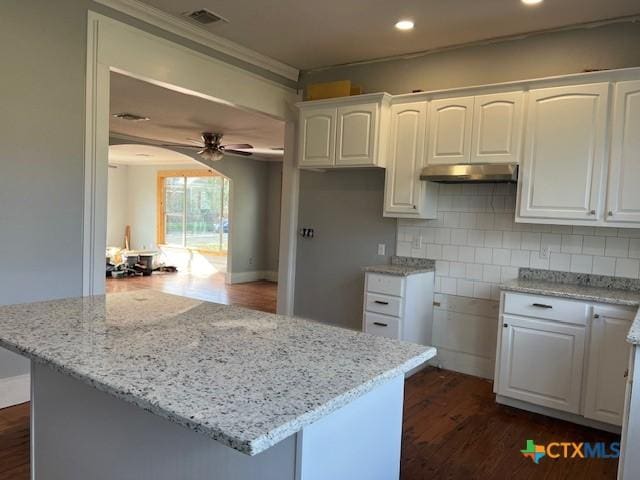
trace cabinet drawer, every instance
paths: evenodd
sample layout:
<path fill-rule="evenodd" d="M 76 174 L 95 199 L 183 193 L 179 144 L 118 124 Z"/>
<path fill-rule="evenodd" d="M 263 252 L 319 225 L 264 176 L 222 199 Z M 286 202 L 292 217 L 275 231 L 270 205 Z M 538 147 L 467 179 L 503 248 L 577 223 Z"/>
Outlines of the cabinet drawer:
<path fill-rule="evenodd" d="M 367 276 L 367 292 L 378 293 L 396 296 L 403 296 L 404 286 L 404 277 L 389 275 L 370 273 Z"/>
<path fill-rule="evenodd" d="M 371 312 L 380 313 L 397 317 L 401 317 L 402 307 L 402 298 L 370 293 L 365 294 L 365 311 Z"/>
<path fill-rule="evenodd" d="M 400 339 L 400 322 L 398 318 L 391 317 L 368 312 L 365 312 L 365 332 L 368 333 L 379 336 L 396 339 Z"/>
<path fill-rule="evenodd" d="M 584 302 L 568 300 L 552 297 L 510 293 L 505 293 L 504 313 L 559 321 L 561 322 L 582 325 L 586 325 L 588 317 L 588 310 L 589 306 Z"/>

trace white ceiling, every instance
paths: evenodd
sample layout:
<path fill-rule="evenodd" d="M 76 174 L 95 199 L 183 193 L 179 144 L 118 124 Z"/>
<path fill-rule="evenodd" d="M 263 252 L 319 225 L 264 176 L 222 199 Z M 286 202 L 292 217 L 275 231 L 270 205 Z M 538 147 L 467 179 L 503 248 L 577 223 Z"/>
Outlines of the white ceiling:
<path fill-rule="evenodd" d="M 114 135 L 160 143 L 195 144 L 199 141 L 201 132 L 206 131 L 225 134 L 221 144 L 248 143 L 256 147 L 251 158 L 269 160 L 281 160 L 282 152 L 271 150 L 275 147 L 282 147 L 284 140 L 284 123 L 275 119 L 214 102 L 202 98 L 180 93 L 112 72 L 111 77 L 111 86 L 110 111 L 112 115 L 116 113 L 130 113 L 150 118 L 150 121 L 127 121 L 110 116 L 110 132 Z"/>
<path fill-rule="evenodd" d="M 473 42 L 619 17 L 640 14 L 640 0 L 546 0 L 537 6 L 528 6 L 517 0 L 326 0 L 318 3 L 307 0 L 273 0 L 257 2 L 252 0 L 143 0 L 142 2 L 182 18 L 183 13 L 205 8 L 229 20 L 201 27 L 215 34 L 300 69 L 307 69 L 441 48 Z M 394 23 L 401 18 L 409 18 L 415 21 L 415 30 L 408 32 L 394 30 Z"/>
<path fill-rule="evenodd" d="M 169 149 L 149 145 L 139 144 L 120 144 L 109 146 L 109 152 L 108 156 L 109 164 L 120 165 L 142 166 L 147 165 L 190 165 L 194 167 L 200 165 L 193 158 Z"/>

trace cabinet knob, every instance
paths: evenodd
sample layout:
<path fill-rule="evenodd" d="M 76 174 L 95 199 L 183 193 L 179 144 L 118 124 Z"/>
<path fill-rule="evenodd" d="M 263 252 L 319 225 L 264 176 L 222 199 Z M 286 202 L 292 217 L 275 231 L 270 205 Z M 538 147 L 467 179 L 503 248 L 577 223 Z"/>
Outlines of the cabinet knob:
<path fill-rule="evenodd" d="M 417 206 L 415 205 L 411 206 L 414 208 L 412 209 L 417 209 Z"/>
<path fill-rule="evenodd" d="M 601 317 L 600 316 L 599 314 L 595 314 L 594 313 L 593 318 L 597 319 Z"/>
<path fill-rule="evenodd" d="M 507 323 L 503 323 L 503 328 L 508 328 L 508 324 Z"/>
<path fill-rule="evenodd" d="M 614 215 L 612 211 L 608 211 L 608 216 L 613 216 Z"/>
<path fill-rule="evenodd" d="M 590 210 L 589 214 L 591 215 L 595 215 L 596 214 L 596 210 Z"/>

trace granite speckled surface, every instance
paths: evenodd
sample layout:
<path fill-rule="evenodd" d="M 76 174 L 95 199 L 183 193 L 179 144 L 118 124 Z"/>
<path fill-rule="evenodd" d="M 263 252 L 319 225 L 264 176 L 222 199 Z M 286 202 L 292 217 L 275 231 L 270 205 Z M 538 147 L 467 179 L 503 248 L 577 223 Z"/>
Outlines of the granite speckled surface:
<path fill-rule="evenodd" d="M 639 308 L 638 312 L 627 335 L 627 341 L 640 346 L 640 280 L 589 274 L 579 274 L 567 272 L 549 271 L 536 269 L 520 268 L 519 273 L 519 278 L 500 285 L 502 290 L 517 292 L 543 295 L 635 307 Z"/>
<path fill-rule="evenodd" d="M 0 345 L 53 368 L 127 402 L 205 435 L 249 455 L 258 454 L 379 385 L 422 364 L 435 355 L 435 348 L 396 341 L 305 320 L 195 300 L 147 290 L 101 296 L 0 307 Z"/>
<path fill-rule="evenodd" d="M 435 260 L 408 257 L 394 256 L 391 259 L 391 264 L 368 266 L 364 267 L 362 271 L 373 273 L 377 273 L 400 276 L 408 276 L 410 275 L 435 271 Z"/>

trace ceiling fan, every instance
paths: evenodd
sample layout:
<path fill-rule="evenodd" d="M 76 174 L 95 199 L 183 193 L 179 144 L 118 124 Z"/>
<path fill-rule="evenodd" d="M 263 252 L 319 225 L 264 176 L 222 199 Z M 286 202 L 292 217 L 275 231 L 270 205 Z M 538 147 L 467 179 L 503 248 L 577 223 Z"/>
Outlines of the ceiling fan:
<path fill-rule="evenodd" d="M 249 144 L 237 144 L 221 145 L 223 134 L 219 133 L 203 132 L 201 136 L 202 145 L 168 144 L 161 145 L 167 147 L 191 148 L 201 150 L 197 152 L 204 160 L 218 161 L 223 159 L 225 153 L 230 153 L 245 156 L 252 156 L 251 152 L 244 151 L 238 149 L 251 149 L 254 147 Z"/>

